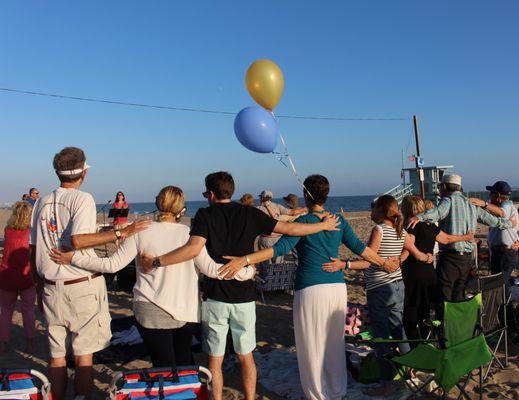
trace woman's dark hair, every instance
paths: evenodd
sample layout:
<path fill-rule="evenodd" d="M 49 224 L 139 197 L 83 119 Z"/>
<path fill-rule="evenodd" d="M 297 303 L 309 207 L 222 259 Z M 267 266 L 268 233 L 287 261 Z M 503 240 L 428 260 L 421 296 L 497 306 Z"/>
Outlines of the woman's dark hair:
<path fill-rule="evenodd" d="M 118 191 L 120 192 L 117 192 L 115 198 L 115 202 L 118 202 L 118 196 L 121 194 L 123 197 L 123 203 L 125 200 L 125 196 L 123 192 L 122 191 Z"/>
<path fill-rule="evenodd" d="M 86 159 L 84 152 L 80 149 L 75 147 L 67 147 L 62 149 L 59 153 L 55 154 L 53 161 L 53 166 L 60 181 L 63 182 L 74 182 L 81 178 L 83 171 L 81 173 L 74 175 L 60 175 L 57 171 L 65 171 L 79 169 L 83 169 Z"/>
<path fill-rule="evenodd" d="M 324 176 L 318 174 L 314 174 L 307 177 L 304 182 L 304 191 L 306 200 L 313 204 L 318 205 L 322 205 L 326 202 L 329 192 L 329 183 L 328 179 Z"/>
<path fill-rule="evenodd" d="M 396 200 L 393 196 L 387 195 L 383 195 L 376 200 L 374 204 L 373 211 L 375 211 L 374 216 L 374 222 L 378 223 L 382 223 L 384 219 L 388 219 L 393 221 L 394 227 L 398 236 L 401 237 L 403 232 L 403 218 L 398 208 L 398 204 Z"/>
<path fill-rule="evenodd" d="M 205 183 L 207 191 L 212 191 L 218 200 L 222 200 L 231 199 L 235 189 L 235 186 L 233 178 L 228 172 L 221 171 L 207 175 L 205 179 Z"/>

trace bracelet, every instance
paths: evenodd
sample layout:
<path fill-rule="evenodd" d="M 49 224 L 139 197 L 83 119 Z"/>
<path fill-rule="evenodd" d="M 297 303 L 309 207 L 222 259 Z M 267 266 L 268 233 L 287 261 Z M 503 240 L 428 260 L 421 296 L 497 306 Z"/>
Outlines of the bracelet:
<path fill-rule="evenodd" d="M 246 256 L 245 256 L 247 264 L 248 265 L 246 266 L 251 265 L 251 261 L 248 255 Z"/>
<path fill-rule="evenodd" d="M 351 269 L 351 262 L 352 261 L 348 260 L 346 262 L 346 269 L 349 270 Z"/>

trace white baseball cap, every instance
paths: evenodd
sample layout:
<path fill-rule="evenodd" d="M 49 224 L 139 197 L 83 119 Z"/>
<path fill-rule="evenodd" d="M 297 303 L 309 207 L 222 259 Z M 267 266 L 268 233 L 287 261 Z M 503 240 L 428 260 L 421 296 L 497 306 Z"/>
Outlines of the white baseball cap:
<path fill-rule="evenodd" d="M 271 190 L 266 189 L 264 190 L 260 193 L 260 197 L 264 198 L 269 197 L 269 198 L 273 198 L 273 194 Z"/>
<path fill-rule="evenodd" d="M 456 174 L 447 174 L 443 175 L 441 182 L 445 184 L 453 184 L 457 185 L 462 186 L 462 179 L 460 175 Z"/>

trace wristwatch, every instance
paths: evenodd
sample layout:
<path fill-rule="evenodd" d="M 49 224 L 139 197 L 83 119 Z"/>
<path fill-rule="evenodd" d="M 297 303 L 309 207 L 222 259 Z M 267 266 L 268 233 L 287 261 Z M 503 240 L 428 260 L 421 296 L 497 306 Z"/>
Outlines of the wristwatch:
<path fill-rule="evenodd" d="M 246 260 L 247 264 L 246 266 L 247 266 L 251 265 L 251 261 L 249 257 L 250 256 L 246 256 Z"/>
<path fill-rule="evenodd" d="M 155 257 L 152 262 L 152 267 L 156 268 L 161 267 L 160 257 L 159 259 L 159 257 Z"/>
<path fill-rule="evenodd" d="M 488 206 L 488 204 L 486 201 L 485 204 L 482 208 L 486 210 Z"/>
<path fill-rule="evenodd" d="M 121 239 L 122 235 L 120 230 L 116 229 L 117 230 L 114 230 L 115 235 L 117 239 Z"/>

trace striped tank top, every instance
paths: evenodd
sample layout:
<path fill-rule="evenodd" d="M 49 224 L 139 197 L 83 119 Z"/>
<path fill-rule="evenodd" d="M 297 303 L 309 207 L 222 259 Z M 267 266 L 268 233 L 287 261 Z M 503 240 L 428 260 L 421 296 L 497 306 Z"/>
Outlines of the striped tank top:
<path fill-rule="evenodd" d="M 406 235 L 406 231 L 404 230 L 401 237 L 398 237 L 396 230 L 391 226 L 384 224 L 379 224 L 374 228 L 379 230 L 382 236 L 378 254 L 381 258 L 398 257 L 401 255 L 403 248 Z M 375 265 L 371 265 L 365 272 L 366 290 L 371 290 L 392 282 L 397 281 L 402 279 L 401 268 L 391 273 L 387 272 L 380 267 Z"/>

